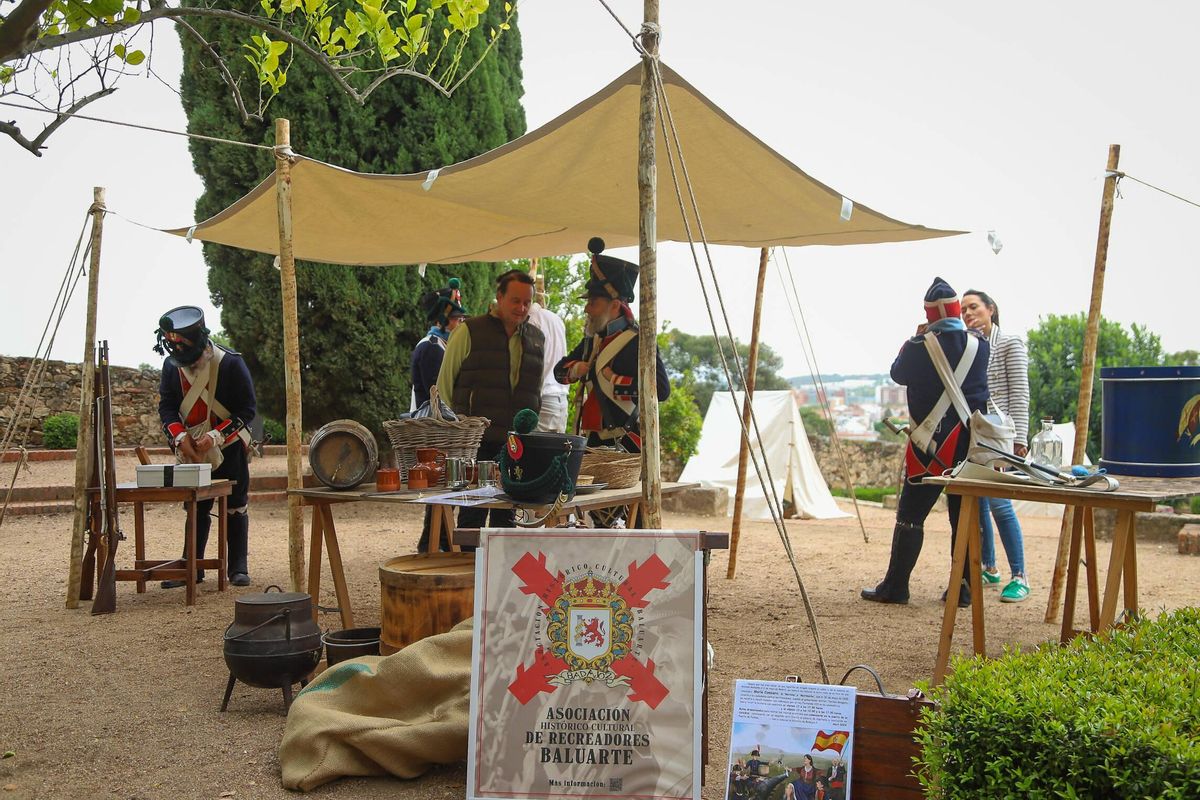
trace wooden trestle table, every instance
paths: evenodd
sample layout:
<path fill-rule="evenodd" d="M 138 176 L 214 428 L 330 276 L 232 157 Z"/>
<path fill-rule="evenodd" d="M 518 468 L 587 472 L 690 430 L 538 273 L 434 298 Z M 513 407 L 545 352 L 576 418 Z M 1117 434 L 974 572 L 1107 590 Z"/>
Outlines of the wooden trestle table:
<path fill-rule="evenodd" d="M 207 486 L 139 487 L 134 482 L 117 484 L 115 501 L 119 505 L 132 504 L 134 513 L 134 539 L 135 557 L 133 569 L 115 569 L 117 581 L 136 581 L 138 593 L 145 593 L 147 580 L 182 580 L 186 581 L 185 602 L 189 607 L 196 602 L 196 574 L 199 569 L 211 569 L 217 572 L 218 591 L 225 591 L 227 579 L 226 516 L 228 499 L 234 489 L 234 481 L 219 478 Z M 149 503 L 170 503 L 183 504 L 188 512 L 185 530 L 185 557 L 172 559 L 147 559 L 145 552 L 145 523 L 144 506 Z M 196 524 L 199 502 L 215 499 L 217 507 L 217 558 L 196 559 Z M 101 514 L 99 488 L 88 488 L 92 530 L 99 530 Z M 105 548 L 98 547 L 96 551 L 97 580 L 101 574 L 106 554 Z"/>
<path fill-rule="evenodd" d="M 352 502 L 413 503 L 421 498 L 447 493 L 447 489 L 407 490 L 379 493 L 373 484 L 364 484 L 355 490 L 341 491 L 325 488 L 306 488 L 289 491 L 289 495 L 299 496 L 303 505 L 312 507 L 308 572 L 308 593 L 313 597 L 314 615 L 318 610 L 317 602 L 321 579 L 322 545 L 327 549 L 330 569 L 343 628 L 354 628 L 353 615 L 332 512 L 333 505 Z M 545 524 L 551 528 L 565 521 L 573 513 L 584 526 L 590 525 L 588 512 L 602 509 L 625 508 L 627 512 L 627 527 L 636 528 L 641 516 L 641 483 L 626 489 L 607 489 L 578 494 Z M 458 551 L 461 547 L 454 540 L 454 506 L 431 504 L 432 514 L 429 546 L 431 551 L 436 549 L 443 530 L 453 550 Z M 550 505 L 530 505 L 498 500 L 473 507 L 478 508 L 525 509 L 538 518 L 550 510 Z M 662 494 L 666 495 L 699 485 L 694 483 L 669 482 L 662 484 Z"/>
<path fill-rule="evenodd" d="M 1200 493 L 1200 478 L 1148 478 L 1115 475 L 1121 486 L 1115 491 L 1015 484 L 956 478 L 926 478 L 924 482 L 943 486 L 947 493 L 963 496 L 957 523 L 957 535 L 933 679 L 935 686 L 944 680 L 949 659 L 957 608 L 953 595 L 962 578 L 968 556 L 973 567 L 970 578 L 974 654 L 986 654 L 980 564 L 979 510 L 976 499 L 982 497 L 1062 504 L 1071 508 L 1072 515 L 1060 641 L 1065 643 L 1080 633 L 1099 633 L 1115 625 L 1118 599 L 1123 587 L 1124 612 L 1135 613 L 1138 609 L 1136 538 L 1136 512 L 1151 512 L 1161 502 Z M 1115 509 L 1116 517 L 1103 599 L 1099 595 L 1093 509 Z M 1087 632 L 1074 629 L 1074 616 L 1082 549 L 1089 608 L 1089 626 Z"/>

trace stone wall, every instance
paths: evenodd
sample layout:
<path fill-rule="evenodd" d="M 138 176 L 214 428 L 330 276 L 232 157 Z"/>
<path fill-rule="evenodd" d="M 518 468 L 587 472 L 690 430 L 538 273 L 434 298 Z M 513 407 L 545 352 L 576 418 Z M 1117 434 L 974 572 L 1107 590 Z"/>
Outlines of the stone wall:
<path fill-rule="evenodd" d="M 904 444 L 895 442 L 862 442 L 841 440 L 840 445 L 850 469 L 855 487 L 873 487 L 896 486 L 899 482 L 899 471 L 902 465 Z M 826 482 L 832 487 L 844 487 L 846 483 L 842 463 L 829 437 L 809 433 L 809 441 Z"/>
<path fill-rule="evenodd" d="M 110 372 L 114 429 L 114 443 L 118 446 L 130 446 L 140 444 L 164 444 L 157 411 L 160 372 L 156 369 L 139 370 L 131 368 L 111 367 Z M 61 413 L 79 414 L 81 381 L 81 364 L 51 361 L 46 364 L 39 397 L 32 410 L 33 422 L 28 441 L 29 446 L 42 446 L 42 424 L 47 417 Z M 29 372 L 32 358 L 0 356 L 0 429 L 6 427 L 13 414 L 24 382 Z M 23 423 L 14 441 L 19 443 Z"/>

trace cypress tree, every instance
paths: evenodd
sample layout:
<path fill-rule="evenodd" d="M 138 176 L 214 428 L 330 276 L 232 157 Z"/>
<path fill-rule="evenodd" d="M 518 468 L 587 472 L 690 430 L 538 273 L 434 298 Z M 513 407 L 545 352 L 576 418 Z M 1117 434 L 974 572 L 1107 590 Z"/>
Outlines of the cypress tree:
<path fill-rule="evenodd" d="M 413 173 L 448 165 L 490 150 L 525 133 L 521 78 L 521 41 L 515 23 L 452 98 L 446 98 L 420 79 L 397 76 L 376 90 L 363 107 L 341 94 L 325 74 L 301 57 L 292 62 L 286 85 L 268 108 L 267 121 L 243 124 L 221 76 L 191 36 L 180 33 L 185 56 L 181 92 L 190 132 L 273 145 L 273 117 L 290 119 L 293 150 L 303 155 L 357 171 L 381 173 Z M 451 275 L 462 277 L 464 303 L 473 314 L 484 311 L 492 294 L 496 264 L 430 265 L 423 280 L 415 267 L 355 267 L 297 262 L 297 272 L 304 423 L 309 431 L 336 418 L 353 418 L 383 437 L 381 422 L 409 409 L 411 350 L 428 329 L 417 300 L 423 291 L 444 286 Z M 286 409 L 279 275 L 270 256 L 205 242 L 204 252 L 212 301 L 221 311 L 221 325 L 234 347 L 243 353 L 256 384 L 260 414 L 282 420 Z M 196 205 L 196 219 L 204 220 L 236 201 L 273 171 L 272 157 L 259 150 L 191 139 L 192 160 L 205 188 Z M 251 31 L 226 21 L 202 20 L 191 22 L 219 51 L 243 88 L 257 85 L 248 64 L 237 55 Z M 499 24 L 502 5 L 494 2 L 465 49 L 463 67 L 473 64 L 485 47 L 488 29 Z"/>

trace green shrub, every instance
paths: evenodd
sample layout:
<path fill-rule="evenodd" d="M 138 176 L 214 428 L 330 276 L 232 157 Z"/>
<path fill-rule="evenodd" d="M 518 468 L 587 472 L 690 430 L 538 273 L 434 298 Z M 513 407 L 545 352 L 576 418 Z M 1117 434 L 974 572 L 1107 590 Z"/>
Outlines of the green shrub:
<path fill-rule="evenodd" d="M 1200 495 L 1190 498 L 1190 512 L 1193 514 L 1200 514 Z"/>
<path fill-rule="evenodd" d="M 1100 640 L 1079 639 L 1064 648 L 1050 643 L 1031 653 L 1010 652 L 999 660 L 957 659 L 946 683 L 932 694 L 937 706 L 924 712 L 918 775 L 929 797 L 950 800 L 986 798 L 1200 798 L 1200 677 L 1195 668 L 1200 652 L 1200 610 L 1187 607 L 1152 621 L 1140 619 Z"/>
<path fill-rule="evenodd" d="M 683 465 L 696 451 L 700 438 L 703 425 L 703 420 L 695 400 L 695 383 L 692 373 L 689 371 L 684 373 L 681 379 L 672 386 L 670 397 L 659 406 L 660 447 L 663 456 L 672 457 Z"/>
<path fill-rule="evenodd" d="M 75 449 L 77 445 L 79 419 L 76 414 L 68 413 L 62 413 L 48 416 L 42 426 L 43 434 L 43 447 L 50 449 Z"/>
<path fill-rule="evenodd" d="M 890 486 L 886 487 L 855 487 L 855 494 L 857 499 L 875 502 L 881 502 L 885 496 L 897 494 L 897 490 L 895 486 Z M 848 497 L 848 492 L 844 486 L 835 486 L 830 488 L 831 495 L 841 497 Z"/>
<path fill-rule="evenodd" d="M 286 444 L 287 437 L 285 425 L 278 421 L 268 417 L 264 417 L 263 422 L 263 432 L 264 438 L 273 444 Z"/>

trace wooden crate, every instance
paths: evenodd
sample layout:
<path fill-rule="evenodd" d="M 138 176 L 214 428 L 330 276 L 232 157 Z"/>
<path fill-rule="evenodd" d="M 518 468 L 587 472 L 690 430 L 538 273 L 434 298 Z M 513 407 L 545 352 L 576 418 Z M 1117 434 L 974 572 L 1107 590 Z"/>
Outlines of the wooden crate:
<path fill-rule="evenodd" d="M 855 800 L 921 800 L 924 796 L 919 783 L 912 773 L 915 768 L 913 759 L 921 750 L 913 737 L 919 726 L 921 709 L 932 705 L 931 701 L 919 694 L 912 698 L 860 692 L 856 700 L 854 742 L 851 768 L 852 796 Z"/>

